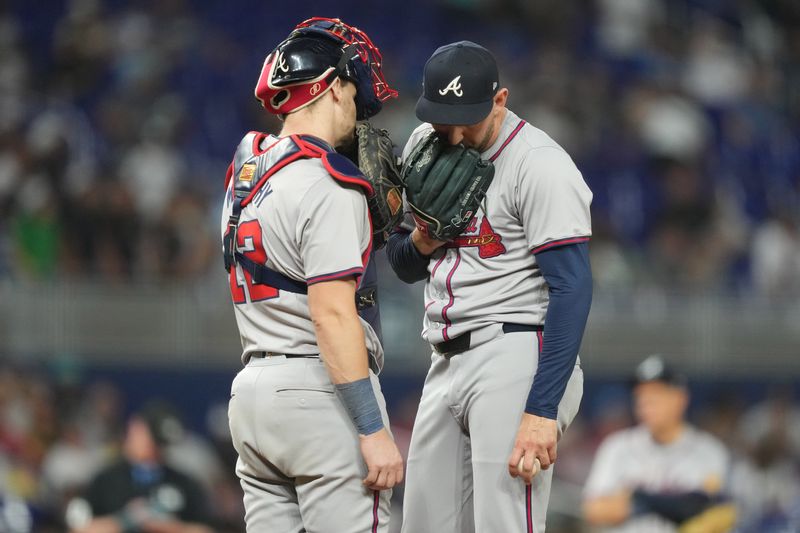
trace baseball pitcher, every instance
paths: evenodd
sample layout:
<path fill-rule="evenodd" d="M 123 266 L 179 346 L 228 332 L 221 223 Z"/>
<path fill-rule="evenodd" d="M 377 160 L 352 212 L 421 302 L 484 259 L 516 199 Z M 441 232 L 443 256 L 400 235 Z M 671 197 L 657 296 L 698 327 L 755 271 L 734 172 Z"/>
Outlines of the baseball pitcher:
<path fill-rule="evenodd" d="M 501 87 L 496 63 L 490 51 L 474 43 L 465 41 L 444 46 L 435 51 L 424 68 L 423 93 L 416 106 L 416 116 L 425 123 L 415 130 L 405 147 L 403 171 L 409 215 L 403 229 L 391 235 L 387 252 L 394 271 L 407 283 L 425 279 L 423 336 L 433 349 L 409 451 L 403 515 L 403 532 L 543 532 L 558 439 L 576 414 L 582 394 L 582 374 L 577 357 L 591 302 L 591 278 L 587 245 L 591 232 L 589 208 L 592 195 L 568 154 L 552 138 L 505 108 L 509 90 Z"/>

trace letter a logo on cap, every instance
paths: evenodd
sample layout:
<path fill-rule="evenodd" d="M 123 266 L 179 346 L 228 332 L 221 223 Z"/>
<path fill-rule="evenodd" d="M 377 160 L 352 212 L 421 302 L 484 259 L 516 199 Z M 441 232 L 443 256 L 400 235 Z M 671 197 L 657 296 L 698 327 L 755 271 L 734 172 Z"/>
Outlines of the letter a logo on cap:
<path fill-rule="evenodd" d="M 281 52 L 278 53 L 276 60 L 277 65 L 277 69 L 282 72 L 286 73 L 290 72 L 288 66 L 285 61 L 282 50 Z"/>
<path fill-rule="evenodd" d="M 460 75 L 451 80 L 445 88 L 438 91 L 440 95 L 445 96 L 450 90 L 454 93 L 456 97 L 460 97 L 463 95 L 463 91 L 461 89 L 460 79 L 461 75 Z"/>

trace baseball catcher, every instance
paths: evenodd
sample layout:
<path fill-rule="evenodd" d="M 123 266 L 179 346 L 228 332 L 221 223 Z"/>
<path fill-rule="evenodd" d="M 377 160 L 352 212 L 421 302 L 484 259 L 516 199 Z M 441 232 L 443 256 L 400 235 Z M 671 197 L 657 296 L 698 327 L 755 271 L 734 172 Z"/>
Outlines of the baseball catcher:
<path fill-rule="evenodd" d="M 391 434 L 378 376 L 383 364 L 375 292 L 377 282 L 372 260 L 373 228 L 384 232 L 401 210 L 396 169 L 392 166 L 391 143 L 369 126 L 359 126 L 358 148 L 364 153 L 357 166 L 339 150 L 356 144 L 356 124 L 378 113 L 384 101 L 396 95 L 383 78 L 380 52 L 364 32 L 337 19 L 312 18 L 301 23 L 267 56 L 254 92 L 266 110 L 283 120 L 279 135 L 249 132 L 238 145 L 228 174 L 221 226 L 221 235 L 236 321 L 242 343 L 242 367 L 232 384 L 229 414 L 232 441 L 239 455 L 236 471 L 244 491 L 245 518 L 247 531 L 310 531 L 389 532 L 391 488 L 403 480 L 403 461 Z"/>

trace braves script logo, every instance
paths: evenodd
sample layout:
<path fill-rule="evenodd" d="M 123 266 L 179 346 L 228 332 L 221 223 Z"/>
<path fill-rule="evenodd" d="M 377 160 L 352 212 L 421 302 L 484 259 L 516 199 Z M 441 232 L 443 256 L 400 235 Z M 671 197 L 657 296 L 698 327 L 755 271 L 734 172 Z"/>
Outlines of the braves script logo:
<path fill-rule="evenodd" d="M 484 259 L 498 256 L 505 253 L 506 249 L 502 242 L 502 237 L 494 231 L 486 216 L 484 216 L 480 224 L 480 228 L 476 228 L 477 224 L 477 217 L 474 217 L 468 226 L 464 231 L 467 233 L 477 232 L 477 234 L 471 235 L 461 235 L 449 243 L 446 247 L 453 248 L 478 247 L 479 257 Z"/>
<path fill-rule="evenodd" d="M 460 80 L 461 74 L 452 80 L 445 88 L 438 91 L 440 95 L 445 96 L 450 90 L 454 93 L 456 97 L 460 97 L 464 94 L 461 88 Z"/>

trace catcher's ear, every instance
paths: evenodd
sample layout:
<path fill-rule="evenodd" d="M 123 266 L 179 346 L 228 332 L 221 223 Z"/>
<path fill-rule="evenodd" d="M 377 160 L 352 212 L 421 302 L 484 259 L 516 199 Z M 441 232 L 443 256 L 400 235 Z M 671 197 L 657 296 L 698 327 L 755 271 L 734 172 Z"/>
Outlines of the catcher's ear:
<path fill-rule="evenodd" d="M 343 96 L 343 86 L 341 78 L 337 77 L 333 81 L 330 86 L 330 91 L 335 101 L 341 100 Z"/>
<path fill-rule="evenodd" d="M 347 97 L 348 97 L 349 88 L 352 87 L 353 89 L 353 99 L 356 93 L 355 89 L 355 85 L 351 82 L 338 77 L 332 82 L 330 90 L 335 101 L 338 102 Z"/>

